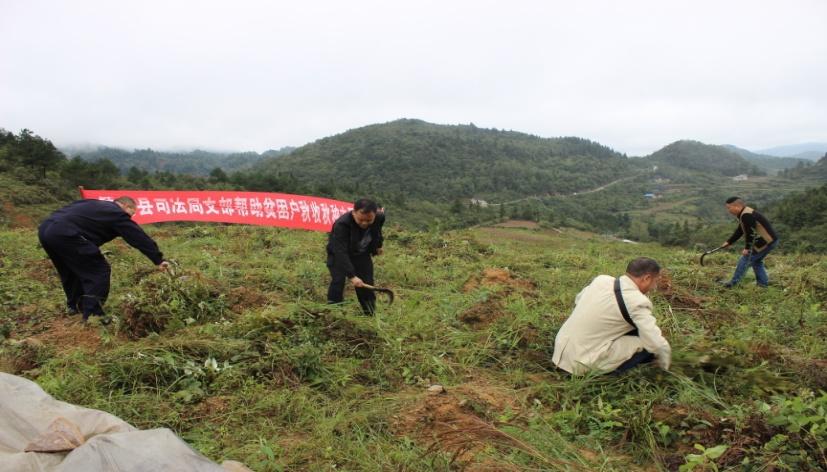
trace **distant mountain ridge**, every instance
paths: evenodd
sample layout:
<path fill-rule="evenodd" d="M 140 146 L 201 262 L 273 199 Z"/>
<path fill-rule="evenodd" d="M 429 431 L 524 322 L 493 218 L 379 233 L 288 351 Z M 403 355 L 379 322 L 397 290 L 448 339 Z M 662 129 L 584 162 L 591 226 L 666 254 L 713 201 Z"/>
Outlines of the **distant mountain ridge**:
<path fill-rule="evenodd" d="M 255 166 L 252 172 L 275 175 L 288 175 L 302 182 L 314 182 L 326 188 L 336 187 L 350 193 L 370 193 L 439 201 L 477 197 L 499 200 L 529 195 L 568 193 L 599 186 L 633 171 L 626 156 L 596 142 L 574 137 L 544 138 L 518 132 L 479 128 L 474 125 L 439 125 L 413 119 L 400 120 L 358 128 L 308 144 L 281 158 L 265 160 Z"/>
<path fill-rule="evenodd" d="M 794 168 L 800 164 L 808 164 L 812 162 L 808 159 L 793 157 L 778 157 L 755 153 L 745 149 L 732 145 L 724 145 L 724 146 L 761 168 L 773 174 L 786 169 Z"/>
<path fill-rule="evenodd" d="M 69 146 L 64 152 L 71 157 L 78 156 L 87 161 L 97 161 L 103 159 L 107 159 L 114 163 L 123 174 L 133 167 L 141 170 L 153 172 L 157 171 L 200 176 L 206 176 L 216 167 L 228 172 L 236 171 L 249 168 L 263 159 L 274 158 L 288 154 L 295 148 L 285 147 L 278 150 L 269 150 L 260 154 L 255 152 L 243 152 L 227 153 L 196 150 L 185 152 L 178 152 L 158 151 L 150 149 L 138 149 L 130 151 L 122 149 L 102 146 L 98 147 L 73 148 Z"/>
<path fill-rule="evenodd" d="M 817 161 L 827 153 L 827 143 L 823 142 L 812 142 L 790 145 L 786 145 L 778 146 L 757 151 L 760 154 L 781 157 L 793 157 Z"/>

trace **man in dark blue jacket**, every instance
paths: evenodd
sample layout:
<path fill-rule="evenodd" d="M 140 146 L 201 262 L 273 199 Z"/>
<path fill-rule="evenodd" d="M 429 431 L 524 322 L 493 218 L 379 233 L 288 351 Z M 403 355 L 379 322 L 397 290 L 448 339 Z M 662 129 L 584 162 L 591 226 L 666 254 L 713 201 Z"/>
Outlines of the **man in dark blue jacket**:
<path fill-rule="evenodd" d="M 139 250 L 163 271 L 169 266 L 156 244 L 131 218 L 136 210 L 135 201 L 129 197 L 121 197 L 113 201 L 106 201 L 90 199 L 77 201 L 52 213 L 39 227 L 38 236 L 41 244 L 57 270 L 62 283 L 70 313 L 82 312 L 84 321 L 91 315 L 103 316 L 103 305 L 109 295 L 111 268 L 98 247 L 119 236 L 132 246 Z"/>
<path fill-rule="evenodd" d="M 353 210 L 339 217 L 333 225 L 327 245 L 327 266 L 332 276 L 328 291 L 328 303 L 342 303 L 346 279 L 351 281 L 354 287 L 364 314 L 373 314 L 375 310 L 375 294 L 363 286 L 374 284 L 372 255 L 382 255 L 383 238 L 382 229 L 385 219 L 384 211 L 380 210 L 375 202 L 365 198 L 355 201 Z"/>

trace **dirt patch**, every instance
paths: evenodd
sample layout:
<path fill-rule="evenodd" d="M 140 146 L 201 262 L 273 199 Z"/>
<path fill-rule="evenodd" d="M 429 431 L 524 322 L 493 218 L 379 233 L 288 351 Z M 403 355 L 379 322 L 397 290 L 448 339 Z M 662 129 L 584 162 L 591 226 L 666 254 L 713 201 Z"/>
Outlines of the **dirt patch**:
<path fill-rule="evenodd" d="M 474 456 L 488 446 L 521 448 L 525 445 L 509 435 L 496 428 L 494 419 L 507 412 L 515 414 L 520 411 L 514 391 L 481 383 L 470 383 L 447 388 L 443 393 L 429 395 L 423 392 L 419 400 L 396 417 L 394 427 L 396 434 L 411 437 L 427 446 L 428 452 L 441 451 L 451 453 L 454 461 L 467 464 L 474 462 Z M 477 466 L 483 466 L 486 462 L 481 462 Z M 487 470 L 478 468 L 470 470 Z"/>
<path fill-rule="evenodd" d="M 500 318 L 506 315 L 501 301 L 497 299 L 480 302 L 474 305 L 467 310 L 458 315 L 458 319 L 464 323 L 476 327 L 483 327 L 488 325 Z"/>
<path fill-rule="evenodd" d="M 257 290 L 242 286 L 230 290 L 227 296 L 228 303 L 232 311 L 236 313 L 241 313 L 247 309 L 259 307 L 267 304 L 270 300 L 265 294 Z"/>
<path fill-rule="evenodd" d="M 524 424 L 521 403 L 513 389 L 478 380 L 457 386 L 445 388 L 441 393 L 422 392 L 415 403 L 404 409 L 393 419 L 392 428 L 396 435 L 410 437 L 425 447 L 428 452 L 445 452 L 451 454 L 453 466 L 459 470 L 472 471 L 501 471 L 522 470 L 510 464 L 500 462 L 488 457 L 482 457 L 480 453 L 493 447 L 502 450 L 519 450 L 530 456 L 544 470 L 587 470 L 579 465 L 544 456 L 540 451 L 499 429 L 498 424 Z"/>
<path fill-rule="evenodd" d="M 772 346 L 765 342 L 752 343 L 749 350 L 754 358 L 765 361 L 773 361 L 779 359 L 779 355 L 776 351 Z"/>
<path fill-rule="evenodd" d="M 36 327 L 44 318 L 49 318 L 51 315 L 45 308 L 36 303 L 32 304 L 22 305 L 14 307 L 12 314 L 15 334 L 19 337 L 24 337 L 23 333 L 34 332 L 32 327 Z"/>
<path fill-rule="evenodd" d="M 8 201 L 3 201 L 3 211 L 8 217 L 10 228 L 25 228 L 34 226 L 34 219 L 29 215 L 24 212 L 19 212 L 12 203 Z"/>
<path fill-rule="evenodd" d="M 513 278 L 509 270 L 500 268 L 486 268 L 481 275 L 471 277 L 463 286 L 463 292 L 468 293 L 482 287 L 491 288 L 492 292 L 486 299 L 477 303 L 458 315 L 458 319 L 464 323 L 476 327 L 483 327 L 507 315 L 503 301 L 511 293 L 520 293 L 524 295 L 536 296 L 536 285 L 531 281 Z"/>
<path fill-rule="evenodd" d="M 676 470 L 685 463 L 685 454 L 698 452 L 694 449 L 694 444 L 726 444 L 730 447 L 715 463 L 720 467 L 730 467 L 741 463 L 750 448 L 759 447 L 769 441 L 777 431 L 766 423 L 765 419 L 758 415 L 749 416 L 742 424 L 736 424 L 735 418 L 717 417 L 707 412 L 680 405 L 654 405 L 652 412 L 652 420 L 668 425 L 674 430 L 681 430 L 685 432 L 678 442 L 671 446 L 671 451 L 660 458 L 667 470 Z"/>
<path fill-rule="evenodd" d="M 32 337 L 47 346 L 53 347 L 59 353 L 66 352 L 75 349 L 80 349 L 86 352 L 96 352 L 100 349 L 101 343 L 101 339 L 97 330 L 91 328 L 82 322 L 80 315 L 76 315 L 72 317 L 60 317 L 52 319 L 48 323 L 43 325 L 46 329 L 41 333 Z"/>
<path fill-rule="evenodd" d="M 382 344 L 376 332 L 372 330 L 367 326 L 360 326 L 352 321 L 342 318 L 325 317 L 321 321 L 325 322 L 321 329 L 321 333 L 328 339 L 336 341 L 346 346 L 348 354 L 362 358 L 370 358 L 374 352 Z"/>
<path fill-rule="evenodd" d="M 194 407 L 192 413 L 188 419 L 189 421 L 212 418 L 222 415 L 228 411 L 230 403 L 229 398 L 231 397 L 220 396 L 215 397 L 210 397 L 206 398 Z"/>
<path fill-rule="evenodd" d="M 527 292 L 531 292 L 536 290 L 536 286 L 533 282 L 526 280 L 513 278 L 509 270 L 501 268 L 485 268 L 481 276 L 471 277 L 463 286 L 463 292 L 468 293 L 482 287 L 501 287 L 507 290 L 517 290 Z"/>
<path fill-rule="evenodd" d="M 58 276 L 50 259 L 41 259 L 37 260 L 29 261 L 25 264 L 25 268 L 28 274 L 28 277 L 42 283 L 53 283 L 58 281 Z"/>
<path fill-rule="evenodd" d="M 517 346 L 521 348 L 525 348 L 531 345 L 539 344 L 542 340 L 541 334 L 539 329 L 534 325 L 529 323 L 523 327 L 520 332 L 520 336 L 517 342 Z"/>
<path fill-rule="evenodd" d="M 800 369 L 800 371 L 802 382 L 815 389 L 822 390 L 827 390 L 827 360 L 821 359 L 817 359 L 803 365 Z"/>
<path fill-rule="evenodd" d="M 164 274 L 156 270 L 153 275 L 146 274 L 124 300 L 121 306 L 122 324 L 120 329 L 132 339 L 142 338 L 152 333 L 161 333 L 170 323 L 179 328 L 182 323 L 202 322 L 216 319 L 225 313 L 226 301 L 222 292 L 223 288 L 219 282 L 204 276 L 198 272 L 175 275 L 169 273 Z"/>
<path fill-rule="evenodd" d="M 660 294 L 664 296 L 672 307 L 678 309 L 700 309 L 706 300 L 703 298 L 688 293 L 684 290 L 675 286 L 670 275 L 666 272 L 662 273 L 658 283 L 657 289 Z"/>
<path fill-rule="evenodd" d="M 6 372 L 14 375 L 18 375 L 30 370 L 34 369 L 40 366 L 43 355 L 44 347 L 39 341 L 28 338 L 13 346 L 4 348 L 0 352 L 0 372 Z"/>

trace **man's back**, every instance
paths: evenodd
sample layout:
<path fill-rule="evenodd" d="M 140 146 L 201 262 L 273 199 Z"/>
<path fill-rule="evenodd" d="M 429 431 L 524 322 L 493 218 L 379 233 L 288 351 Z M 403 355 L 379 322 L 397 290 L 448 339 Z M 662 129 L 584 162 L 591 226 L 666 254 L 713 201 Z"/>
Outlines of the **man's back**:
<path fill-rule="evenodd" d="M 76 201 L 52 213 L 45 221 L 60 223 L 78 231 L 83 236 L 98 246 L 115 238 L 119 234 L 115 229 L 116 224 L 126 222 L 132 218 L 113 202 L 90 199 Z"/>
<path fill-rule="evenodd" d="M 564 323 L 556 337 L 553 361 L 558 367 L 571 373 L 581 373 L 593 368 L 601 370 L 614 370 L 617 359 L 607 356 L 613 343 L 634 329 L 623 317 L 614 294 L 614 284 L 615 278 L 607 275 L 599 275 L 578 294 L 575 301 L 576 305 L 572 313 Z M 652 304 L 628 276 L 620 276 L 620 283 L 622 296 L 628 310 L 640 333 L 641 343 L 652 352 L 669 344 L 662 336 L 655 319 L 652 315 Z"/>
<path fill-rule="evenodd" d="M 127 243 L 139 250 L 158 266 L 163 260 L 163 255 L 159 250 L 157 244 L 132 220 L 130 215 L 114 202 L 91 199 L 85 199 L 76 201 L 54 212 L 42 223 L 41 227 L 50 225 L 51 234 L 55 234 L 67 236 L 80 236 L 95 245 L 100 246 L 119 236 L 124 238 Z"/>

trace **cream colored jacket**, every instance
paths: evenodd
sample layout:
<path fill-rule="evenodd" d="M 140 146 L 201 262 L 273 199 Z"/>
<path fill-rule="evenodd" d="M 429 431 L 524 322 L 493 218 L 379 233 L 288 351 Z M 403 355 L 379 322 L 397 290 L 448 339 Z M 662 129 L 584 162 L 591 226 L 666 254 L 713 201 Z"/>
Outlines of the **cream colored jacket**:
<path fill-rule="evenodd" d="M 625 335 L 633 329 L 623 318 L 615 297 L 613 286 L 615 278 L 607 275 L 599 275 L 576 296 L 574 310 L 562 326 L 556 337 L 552 361 L 560 368 L 572 374 L 583 374 L 590 370 L 613 371 L 636 352 L 645 349 L 657 356 L 660 363 L 668 368 L 671 351 L 670 345 L 663 336 L 652 313 L 653 307 L 649 298 L 640 291 L 634 281 L 625 275 L 620 277 L 621 292 L 630 316 L 638 328 L 639 336 Z"/>

